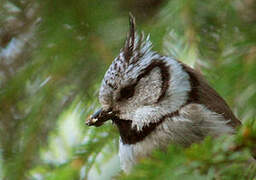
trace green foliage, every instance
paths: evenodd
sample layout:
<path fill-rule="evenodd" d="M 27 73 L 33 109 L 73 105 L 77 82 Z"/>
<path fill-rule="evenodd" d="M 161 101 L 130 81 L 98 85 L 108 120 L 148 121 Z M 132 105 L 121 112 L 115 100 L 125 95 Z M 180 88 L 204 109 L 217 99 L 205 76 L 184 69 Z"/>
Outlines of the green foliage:
<path fill-rule="evenodd" d="M 229 1 L 217 0 L 153 0 L 109 1 L 94 0 L 60 1 L 0 0 L 0 179 L 101 179 L 112 176 L 121 179 L 253 179 L 256 175 L 256 164 L 252 162 L 250 154 L 256 155 L 256 125 L 255 121 L 256 113 L 256 13 L 255 0 L 248 1 L 242 0 Z M 200 144 L 195 144 L 186 149 L 172 145 L 164 152 L 158 150 L 149 158 L 142 160 L 130 175 L 125 175 L 119 172 L 120 168 L 117 162 L 118 142 L 118 131 L 109 123 L 99 128 L 85 127 L 84 122 L 88 115 L 99 107 L 97 99 L 100 82 L 107 67 L 118 53 L 124 41 L 128 27 L 128 15 L 130 11 L 135 15 L 138 29 L 151 34 L 151 39 L 155 50 L 183 61 L 201 71 L 206 77 L 209 82 L 226 100 L 237 116 L 244 123 L 235 136 L 220 137 L 217 139 L 207 138 Z"/>

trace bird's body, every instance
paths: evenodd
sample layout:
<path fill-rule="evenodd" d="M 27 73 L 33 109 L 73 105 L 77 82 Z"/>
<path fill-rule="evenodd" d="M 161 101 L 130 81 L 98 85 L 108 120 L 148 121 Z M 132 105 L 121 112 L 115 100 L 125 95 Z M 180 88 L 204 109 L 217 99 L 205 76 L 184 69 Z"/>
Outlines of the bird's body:
<path fill-rule="evenodd" d="M 125 172 L 129 172 L 133 165 L 141 158 L 148 156 L 154 149 L 158 148 L 165 149 L 170 143 L 186 146 L 196 142 L 199 142 L 209 135 L 215 137 L 220 135 L 234 132 L 234 128 L 240 124 L 240 121 L 235 117 L 230 109 L 223 99 L 209 86 L 200 73 L 172 58 L 166 56 L 162 56 L 151 50 L 151 43 L 148 36 L 145 40 L 142 33 L 140 37 L 135 31 L 135 23 L 132 17 L 130 19 L 131 26 L 129 35 L 126 40 L 125 47 L 121 50 L 120 54 L 113 62 L 106 73 L 101 86 L 99 98 L 102 108 L 96 115 L 92 116 L 88 122 L 89 125 L 101 125 L 106 120 L 111 119 L 118 128 L 120 133 L 120 137 L 119 154 L 122 168 Z"/>

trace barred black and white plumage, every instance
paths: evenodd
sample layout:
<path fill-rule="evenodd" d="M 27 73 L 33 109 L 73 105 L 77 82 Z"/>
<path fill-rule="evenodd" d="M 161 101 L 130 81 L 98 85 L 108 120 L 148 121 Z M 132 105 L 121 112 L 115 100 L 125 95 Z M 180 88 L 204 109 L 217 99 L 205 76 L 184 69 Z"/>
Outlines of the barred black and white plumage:
<path fill-rule="evenodd" d="M 208 135 L 215 136 L 228 133 L 233 133 L 235 127 L 239 125 L 240 121 L 236 118 L 224 100 L 218 95 L 216 91 L 209 86 L 200 73 L 197 72 L 188 66 L 170 57 L 160 55 L 152 50 L 152 44 L 149 39 L 149 35 L 145 38 L 143 32 L 140 36 L 135 29 L 135 21 L 134 17 L 130 15 L 130 31 L 128 35 L 124 46 L 121 50 L 119 55 L 114 60 L 107 71 L 102 82 L 99 95 L 99 101 L 103 107 L 86 122 L 89 125 L 101 126 L 105 121 L 111 119 L 118 128 L 120 133 L 120 137 L 119 154 L 122 168 L 125 172 L 129 172 L 133 165 L 142 157 L 148 156 L 155 148 L 164 148 L 171 143 L 180 144 L 184 146 L 188 146 L 193 143 L 198 142 Z"/>

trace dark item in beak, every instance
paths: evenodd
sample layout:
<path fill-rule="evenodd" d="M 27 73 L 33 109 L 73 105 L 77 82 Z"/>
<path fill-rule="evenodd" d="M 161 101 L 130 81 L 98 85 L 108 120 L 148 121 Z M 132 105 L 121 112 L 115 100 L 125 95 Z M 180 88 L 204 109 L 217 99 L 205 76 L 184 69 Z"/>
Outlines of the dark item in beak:
<path fill-rule="evenodd" d="M 86 125 L 91 126 L 95 126 L 97 127 L 103 125 L 105 121 L 109 120 L 115 117 L 114 112 L 110 111 L 106 111 L 101 108 L 92 115 L 89 118 L 86 122 Z"/>

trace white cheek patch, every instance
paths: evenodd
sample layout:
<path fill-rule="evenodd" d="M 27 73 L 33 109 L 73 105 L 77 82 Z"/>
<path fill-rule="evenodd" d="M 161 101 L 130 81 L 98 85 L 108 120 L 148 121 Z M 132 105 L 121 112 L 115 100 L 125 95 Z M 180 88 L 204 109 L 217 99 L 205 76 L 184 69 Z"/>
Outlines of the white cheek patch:
<path fill-rule="evenodd" d="M 161 94 L 162 86 L 162 76 L 161 71 L 159 67 L 156 67 L 150 71 L 150 73 L 145 75 L 145 77 L 141 78 L 135 88 L 135 92 L 133 96 L 134 97 L 132 97 L 126 101 L 122 102 L 118 104 L 118 108 L 121 113 L 120 114 L 120 118 L 125 119 L 131 120 L 134 122 L 133 125 L 134 126 L 136 125 L 138 129 L 142 129 L 142 125 L 147 124 L 151 119 L 151 122 L 155 120 L 152 119 L 158 119 L 153 117 L 155 113 L 156 114 L 160 114 L 157 112 L 159 108 L 154 107 L 158 99 Z"/>
<path fill-rule="evenodd" d="M 148 74 L 145 75 L 145 77 L 141 78 L 138 83 L 135 89 L 135 94 L 132 100 L 140 104 L 141 105 L 147 105 L 155 103 L 158 99 L 161 94 L 162 86 L 162 75 L 159 67 L 156 67 Z"/>

